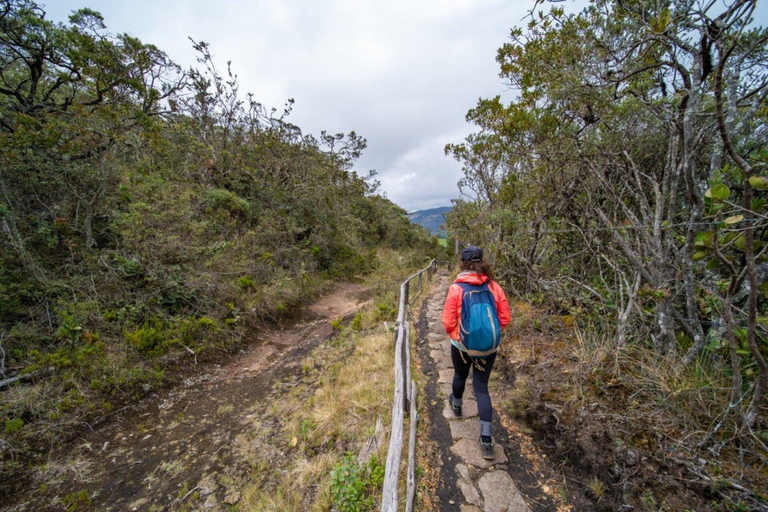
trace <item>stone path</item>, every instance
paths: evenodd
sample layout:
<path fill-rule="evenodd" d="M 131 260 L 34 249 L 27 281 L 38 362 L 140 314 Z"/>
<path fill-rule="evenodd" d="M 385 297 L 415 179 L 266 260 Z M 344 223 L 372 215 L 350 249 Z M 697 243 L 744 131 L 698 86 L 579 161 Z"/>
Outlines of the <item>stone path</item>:
<path fill-rule="evenodd" d="M 478 442 L 479 432 L 477 405 L 472 388 L 472 375 L 468 378 L 465 392 L 463 398 L 462 417 L 455 416 L 448 402 L 453 374 L 453 367 L 450 355 L 450 343 L 442 325 L 442 310 L 448 287 L 450 283 L 448 276 L 441 273 L 433 284 L 438 290 L 427 298 L 427 313 L 428 329 L 425 342 L 429 343 L 431 359 L 438 372 L 438 403 L 443 409 L 443 416 L 449 423 L 452 440 L 451 453 L 461 461 L 456 464 L 456 485 L 464 496 L 464 503 L 458 505 L 461 512 L 531 512 L 517 487 L 507 471 L 509 460 L 503 448 L 499 443 L 495 443 L 495 460 L 483 459 Z"/>

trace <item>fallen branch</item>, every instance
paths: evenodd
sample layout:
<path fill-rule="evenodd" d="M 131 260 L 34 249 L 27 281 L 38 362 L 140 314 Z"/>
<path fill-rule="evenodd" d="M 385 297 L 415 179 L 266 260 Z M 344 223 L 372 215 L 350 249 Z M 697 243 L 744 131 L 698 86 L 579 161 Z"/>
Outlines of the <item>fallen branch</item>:
<path fill-rule="evenodd" d="M 188 352 L 194 356 L 194 364 L 197 365 L 197 363 L 196 352 L 189 347 L 185 345 L 182 346 L 188 351 Z"/>
<path fill-rule="evenodd" d="M 44 370 L 40 370 L 21 375 L 0 381 L 0 390 L 10 386 L 13 384 L 22 382 L 31 381 L 37 377 L 41 377 L 53 371 L 55 368 L 49 368 Z"/>

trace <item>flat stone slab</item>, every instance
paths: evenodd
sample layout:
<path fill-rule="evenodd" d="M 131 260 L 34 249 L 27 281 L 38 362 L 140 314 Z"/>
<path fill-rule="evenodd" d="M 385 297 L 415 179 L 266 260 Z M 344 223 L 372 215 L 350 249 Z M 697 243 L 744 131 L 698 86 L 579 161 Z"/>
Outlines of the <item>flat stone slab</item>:
<path fill-rule="evenodd" d="M 456 466 L 456 470 L 460 477 L 467 481 L 471 481 L 471 477 L 469 468 L 468 466 L 464 464 L 458 463 Z"/>
<path fill-rule="evenodd" d="M 483 505 L 483 500 L 478 491 L 473 484 L 463 479 L 459 479 L 457 483 L 465 498 L 465 502 L 475 505 L 479 507 Z"/>
<path fill-rule="evenodd" d="M 466 438 L 476 442 L 480 434 L 480 426 L 477 419 L 469 419 L 462 421 L 451 421 L 449 424 L 451 431 L 452 440 L 457 440 L 462 438 Z"/>
<path fill-rule="evenodd" d="M 476 417 L 478 413 L 477 403 L 469 397 L 465 395 L 462 401 L 462 416 L 458 418 L 469 418 Z M 444 407 L 443 416 L 447 419 L 454 419 L 458 417 L 454 413 L 446 398 L 444 401 L 445 406 Z"/>
<path fill-rule="evenodd" d="M 426 336 L 426 338 L 430 341 L 446 341 L 447 335 L 443 333 L 444 334 L 441 334 L 433 332 L 429 332 Z"/>
<path fill-rule="evenodd" d="M 449 397 L 452 392 L 452 385 L 448 383 L 440 383 L 442 384 L 438 384 L 438 392 L 441 398 L 445 399 Z"/>
<path fill-rule="evenodd" d="M 460 507 L 460 512 L 483 512 L 482 509 L 474 505 L 468 504 L 462 504 Z"/>
<path fill-rule="evenodd" d="M 486 469 L 490 468 L 496 464 L 508 464 L 508 459 L 502 447 L 497 443 L 494 444 L 495 460 L 487 460 L 482 457 L 481 449 L 477 440 L 473 440 L 466 438 L 462 438 L 451 447 L 451 452 L 468 464 Z M 479 488 L 483 493 L 483 487 Z"/>
<path fill-rule="evenodd" d="M 453 368 L 453 364 L 450 356 L 443 351 L 439 350 L 432 350 L 430 353 L 431 357 L 435 364 L 439 369 Z"/>
<path fill-rule="evenodd" d="M 450 355 L 450 351 L 446 348 L 444 344 L 446 342 L 442 341 L 433 341 L 428 343 L 431 350 L 444 351 L 449 355 Z"/>
<path fill-rule="evenodd" d="M 444 383 L 448 384 L 452 384 L 453 380 L 454 371 L 453 366 L 449 368 L 438 368 L 438 383 L 440 384 Z M 465 382 L 465 387 L 464 398 L 471 397 L 474 399 L 473 381 L 470 375 Z"/>
<path fill-rule="evenodd" d="M 492 471 L 483 475 L 478 481 L 478 485 L 483 496 L 484 504 L 484 512 L 529 512 L 529 508 L 510 476 L 505 471 Z"/>

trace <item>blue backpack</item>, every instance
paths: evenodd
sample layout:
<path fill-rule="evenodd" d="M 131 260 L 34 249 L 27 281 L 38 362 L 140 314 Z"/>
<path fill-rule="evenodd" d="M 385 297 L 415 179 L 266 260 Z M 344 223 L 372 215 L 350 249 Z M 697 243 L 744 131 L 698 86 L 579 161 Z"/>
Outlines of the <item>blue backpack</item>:
<path fill-rule="evenodd" d="M 489 288 L 489 282 L 478 285 L 473 285 L 465 283 L 457 283 L 463 290 L 460 324 L 460 346 L 470 357 L 481 358 L 487 356 L 497 351 L 500 343 L 500 326 L 497 313 L 495 298 Z"/>

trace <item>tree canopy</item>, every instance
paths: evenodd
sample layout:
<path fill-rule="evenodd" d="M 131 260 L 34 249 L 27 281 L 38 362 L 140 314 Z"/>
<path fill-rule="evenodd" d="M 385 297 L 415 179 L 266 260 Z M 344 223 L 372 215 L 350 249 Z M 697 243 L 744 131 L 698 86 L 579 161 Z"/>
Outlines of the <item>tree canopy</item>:
<path fill-rule="evenodd" d="M 502 77 L 519 95 L 507 105 L 499 97 L 481 100 L 466 116 L 479 130 L 461 143 L 447 145 L 446 152 L 463 164 L 464 178 L 460 183 L 475 199 L 458 201 L 447 221 L 450 233 L 463 241 L 486 245 L 505 281 L 518 292 L 546 303 L 556 311 L 579 312 L 583 323 L 609 318 L 616 345 L 646 344 L 667 361 L 713 365 L 730 379 L 730 404 L 719 420 L 709 417 L 718 431 L 726 424 L 760 444 L 757 434 L 764 422 L 768 345 L 766 302 L 768 271 L 766 228 L 768 77 L 768 29 L 753 23 L 756 1 L 736 0 L 723 3 L 690 1 L 596 0 L 579 13 L 569 14 L 561 7 L 532 10 L 526 28 L 515 28 L 496 56 Z M 710 431 L 704 443 L 721 434 Z"/>

